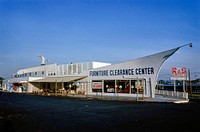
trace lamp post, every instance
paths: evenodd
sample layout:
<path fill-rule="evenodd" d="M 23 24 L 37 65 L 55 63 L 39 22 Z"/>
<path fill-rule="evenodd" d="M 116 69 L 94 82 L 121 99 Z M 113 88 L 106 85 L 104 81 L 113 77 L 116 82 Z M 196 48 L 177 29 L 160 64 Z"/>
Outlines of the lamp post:
<path fill-rule="evenodd" d="M 188 76 L 190 87 L 190 93 L 192 97 L 192 86 L 190 76 L 190 70 L 188 70 Z M 193 47 L 192 43 L 188 43 L 188 44 L 183 45 L 177 48 L 181 48 L 188 45 L 191 49 Z M 187 82 L 187 76 L 186 79 L 186 91 L 188 91 Z"/>

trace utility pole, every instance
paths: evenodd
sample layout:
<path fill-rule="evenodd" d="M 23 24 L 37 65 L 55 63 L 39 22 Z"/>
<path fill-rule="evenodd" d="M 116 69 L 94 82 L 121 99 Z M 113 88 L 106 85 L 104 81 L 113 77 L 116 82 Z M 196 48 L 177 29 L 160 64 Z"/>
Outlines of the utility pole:
<path fill-rule="evenodd" d="M 190 69 L 188 69 L 188 75 L 190 87 L 190 93 L 192 97 L 192 85 L 190 75 Z"/>

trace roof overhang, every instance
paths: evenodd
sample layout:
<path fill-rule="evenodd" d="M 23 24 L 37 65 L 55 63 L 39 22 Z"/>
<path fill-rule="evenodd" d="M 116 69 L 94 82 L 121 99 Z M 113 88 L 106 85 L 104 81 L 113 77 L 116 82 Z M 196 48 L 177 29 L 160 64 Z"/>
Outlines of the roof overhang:
<path fill-rule="evenodd" d="M 80 80 L 85 78 L 88 76 L 82 76 L 76 75 L 78 76 L 74 75 L 72 76 L 60 76 L 46 77 L 38 79 L 36 79 L 28 82 L 68 82 Z"/>

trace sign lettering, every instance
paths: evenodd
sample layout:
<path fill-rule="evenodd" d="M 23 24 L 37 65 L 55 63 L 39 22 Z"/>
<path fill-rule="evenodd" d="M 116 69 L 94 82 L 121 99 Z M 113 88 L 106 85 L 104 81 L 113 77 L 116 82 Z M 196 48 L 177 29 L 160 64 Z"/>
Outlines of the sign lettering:
<path fill-rule="evenodd" d="M 153 67 L 149 67 L 147 68 L 138 68 L 132 69 L 134 68 L 130 69 L 121 69 L 107 70 L 103 70 L 91 71 L 89 72 L 89 76 L 113 76 L 128 75 L 147 75 L 154 74 L 154 69 Z"/>

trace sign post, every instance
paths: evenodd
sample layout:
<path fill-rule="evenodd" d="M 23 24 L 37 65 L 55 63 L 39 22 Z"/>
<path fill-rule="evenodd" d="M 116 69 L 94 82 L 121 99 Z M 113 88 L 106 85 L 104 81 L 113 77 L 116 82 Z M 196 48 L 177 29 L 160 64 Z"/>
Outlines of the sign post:
<path fill-rule="evenodd" d="M 187 91 L 185 89 L 185 82 L 187 81 L 187 77 L 186 68 L 177 68 L 173 67 L 172 70 L 172 75 L 171 80 L 174 80 L 174 93 L 176 93 L 176 80 L 181 80 L 183 83 L 183 91 L 184 95 Z"/>

